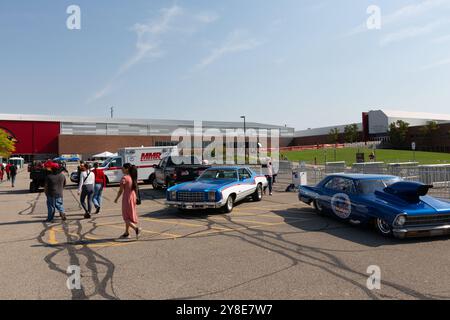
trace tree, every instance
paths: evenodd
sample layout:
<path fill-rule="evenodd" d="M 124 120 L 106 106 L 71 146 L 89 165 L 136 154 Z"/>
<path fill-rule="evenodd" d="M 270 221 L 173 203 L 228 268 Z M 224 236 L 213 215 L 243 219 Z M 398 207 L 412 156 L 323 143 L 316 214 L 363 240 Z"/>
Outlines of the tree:
<path fill-rule="evenodd" d="M 0 157 L 7 158 L 9 158 L 11 154 L 15 151 L 15 139 L 9 135 L 5 130 L 0 129 Z"/>
<path fill-rule="evenodd" d="M 358 140 L 359 133 L 358 130 L 358 125 L 356 124 L 350 124 L 352 125 L 347 125 L 344 130 L 344 132 L 345 142 L 350 143 L 357 142 Z"/>
<path fill-rule="evenodd" d="M 330 130 L 329 135 L 329 139 L 331 143 L 337 144 L 339 141 L 339 136 L 340 132 L 338 128 L 334 128 Z"/>
<path fill-rule="evenodd" d="M 389 136 L 391 144 L 395 147 L 401 147 L 405 145 L 409 127 L 409 123 L 406 122 L 401 120 L 399 120 L 389 125 Z"/>
<path fill-rule="evenodd" d="M 421 132 L 425 137 L 432 138 L 440 128 L 437 122 L 435 121 L 428 121 L 425 126 L 421 128 Z"/>

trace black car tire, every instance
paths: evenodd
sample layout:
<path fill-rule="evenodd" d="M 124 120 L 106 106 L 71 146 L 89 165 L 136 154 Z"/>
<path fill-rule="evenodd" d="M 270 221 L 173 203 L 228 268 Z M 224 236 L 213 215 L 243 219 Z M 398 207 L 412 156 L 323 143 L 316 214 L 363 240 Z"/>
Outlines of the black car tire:
<path fill-rule="evenodd" d="M 227 199 L 225 206 L 223 208 L 223 212 L 226 213 L 231 213 L 233 211 L 234 205 L 234 198 L 231 194 Z"/>
<path fill-rule="evenodd" d="M 391 237 L 393 233 L 392 230 L 391 226 L 382 219 L 378 218 L 376 218 L 374 222 L 375 222 L 375 227 L 378 233 L 386 237 Z"/>
<path fill-rule="evenodd" d="M 156 177 L 154 177 L 154 176 L 150 178 L 151 183 L 154 190 L 160 190 L 161 188 L 157 182 Z"/>
<path fill-rule="evenodd" d="M 38 190 L 37 185 L 32 181 L 30 182 L 29 191 L 32 193 L 36 193 Z"/>
<path fill-rule="evenodd" d="M 254 193 L 252 196 L 253 201 L 254 201 L 258 202 L 262 200 L 263 196 L 262 184 L 258 184 Z"/>
<path fill-rule="evenodd" d="M 322 215 L 324 214 L 324 210 L 323 205 L 321 205 L 318 199 L 314 199 L 316 200 L 313 200 L 313 206 L 315 210 L 318 215 Z"/>

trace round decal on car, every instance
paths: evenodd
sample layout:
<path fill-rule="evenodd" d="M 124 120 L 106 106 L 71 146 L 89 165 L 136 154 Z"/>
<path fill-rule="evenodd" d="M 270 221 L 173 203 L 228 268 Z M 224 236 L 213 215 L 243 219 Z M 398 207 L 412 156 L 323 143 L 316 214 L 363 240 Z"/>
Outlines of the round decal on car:
<path fill-rule="evenodd" d="M 338 193 L 333 196 L 331 200 L 331 206 L 334 213 L 339 217 L 343 219 L 346 219 L 350 217 L 351 213 L 351 201 L 348 195 L 343 193 Z"/>

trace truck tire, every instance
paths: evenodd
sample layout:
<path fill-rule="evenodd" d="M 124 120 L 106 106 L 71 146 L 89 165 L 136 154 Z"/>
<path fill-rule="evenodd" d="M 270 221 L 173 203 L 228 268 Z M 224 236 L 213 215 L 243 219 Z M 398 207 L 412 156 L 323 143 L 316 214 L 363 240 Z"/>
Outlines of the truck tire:
<path fill-rule="evenodd" d="M 157 182 L 156 177 L 154 177 L 154 176 L 150 178 L 151 183 L 154 190 L 160 190 L 161 188 Z"/>
<path fill-rule="evenodd" d="M 39 191 L 39 186 L 35 181 L 31 181 L 30 184 L 29 189 L 31 193 L 35 193 Z"/>

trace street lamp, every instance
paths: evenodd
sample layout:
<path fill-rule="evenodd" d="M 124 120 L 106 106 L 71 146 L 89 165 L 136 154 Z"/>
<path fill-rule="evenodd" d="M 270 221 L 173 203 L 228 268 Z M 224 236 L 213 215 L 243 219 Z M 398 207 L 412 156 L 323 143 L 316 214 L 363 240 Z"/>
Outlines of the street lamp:
<path fill-rule="evenodd" d="M 243 119 L 244 123 L 244 152 L 245 164 L 247 164 L 247 149 L 246 128 L 246 115 L 245 117 L 244 115 L 239 118 Z"/>

